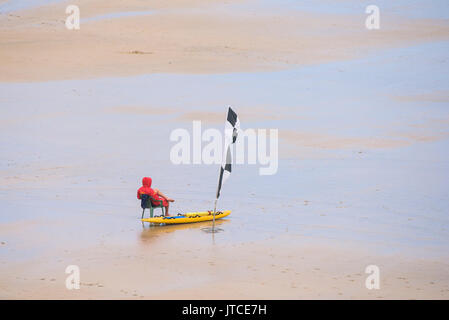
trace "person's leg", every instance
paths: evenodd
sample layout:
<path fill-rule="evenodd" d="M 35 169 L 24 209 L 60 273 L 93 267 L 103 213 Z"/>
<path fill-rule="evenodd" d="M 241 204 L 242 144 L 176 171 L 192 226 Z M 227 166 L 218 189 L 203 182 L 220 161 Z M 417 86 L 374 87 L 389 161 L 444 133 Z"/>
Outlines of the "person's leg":
<path fill-rule="evenodd" d="M 165 207 L 165 215 L 168 216 L 169 216 L 169 204 L 167 201 L 167 205 Z"/>
<path fill-rule="evenodd" d="M 158 195 L 165 199 L 166 201 L 170 202 L 174 202 L 174 200 L 170 198 L 169 198 L 162 193 L 159 189 L 154 189 L 154 190 L 156 193 Z"/>

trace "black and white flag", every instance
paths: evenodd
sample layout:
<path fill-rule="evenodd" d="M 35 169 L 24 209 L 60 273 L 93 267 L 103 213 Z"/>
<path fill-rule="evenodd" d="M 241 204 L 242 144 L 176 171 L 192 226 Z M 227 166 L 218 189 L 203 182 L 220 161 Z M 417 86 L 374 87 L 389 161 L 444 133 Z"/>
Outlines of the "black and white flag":
<path fill-rule="evenodd" d="M 218 186 L 216 195 L 216 199 L 218 199 L 220 195 L 220 191 L 223 183 L 229 176 L 232 170 L 232 154 L 231 147 L 235 142 L 237 138 L 240 127 L 240 123 L 236 113 L 229 107 L 228 111 L 227 118 L 225 125 L 225 133 L 224 146 L 223 161 L 221 166 L 220 171 Z"/>

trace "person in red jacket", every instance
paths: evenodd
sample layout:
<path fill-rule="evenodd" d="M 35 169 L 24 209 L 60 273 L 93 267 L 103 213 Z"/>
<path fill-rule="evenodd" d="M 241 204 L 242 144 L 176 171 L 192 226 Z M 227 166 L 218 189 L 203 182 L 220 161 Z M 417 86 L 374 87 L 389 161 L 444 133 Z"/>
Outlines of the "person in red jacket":
<path fill-rule="evenodd" d="M 163 202 L 163 207 L 165 207 L 165 212 L 166 216 L 168 216 L 169 204 L 169 202 L 174 202 L 174 200 L 165 196 L 161 191 L 155 188 L 151 188 L 152 180 L 150 177 L 144 177 L 142 180 L 142 187 L 139 188 L 137 192 L 137 197 L 140 201 L 142 194 L 146 194 L 151 196 L 153 198 L 152 203 L 152 204 L 156 205 L 160 205 L 160 200 L 164 201 Z"/>

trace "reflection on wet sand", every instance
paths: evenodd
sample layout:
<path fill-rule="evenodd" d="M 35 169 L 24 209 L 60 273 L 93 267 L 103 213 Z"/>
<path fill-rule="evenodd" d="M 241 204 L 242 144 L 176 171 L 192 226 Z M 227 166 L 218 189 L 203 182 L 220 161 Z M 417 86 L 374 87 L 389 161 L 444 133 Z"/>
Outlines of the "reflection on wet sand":
<path fill-rule="evenodd" d="M 146 244 L 153 241 L 157 239 L 161 236 L 177 231 L 191 229 L 197 229 L 198 232 L 201 232 L 201 228 L 209 227 L 213 224 L 209 221 L 203 221 L 205 222 L 191 223 L 182 224 L 166 225 L 154 225 L 144 224 L 143 229 L 140 235 L 140 240 Z M 224 219 L 215 221 L 215 226 L 223 226 L 230 221 L 229 220 Z"/>

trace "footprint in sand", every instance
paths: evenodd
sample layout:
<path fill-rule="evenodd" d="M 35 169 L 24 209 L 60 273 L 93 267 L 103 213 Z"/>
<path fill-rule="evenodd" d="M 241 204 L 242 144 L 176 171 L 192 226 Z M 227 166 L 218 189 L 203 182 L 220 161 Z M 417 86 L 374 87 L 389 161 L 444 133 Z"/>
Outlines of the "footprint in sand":
<path fill-rule="evenodd" d="M 152 52 L 148 52 L 137 50 L 133 50 L 125 53 L 130 54 L 136 54 L 138 55 L 143 54 L 152 54 Z"/>
<path fill-rule="evenodd" d="M 103 285 L 99 283 L 79 283 L 83 286 L 87 286 L 92 287 L 92 286 L 103 287 Z"/>

